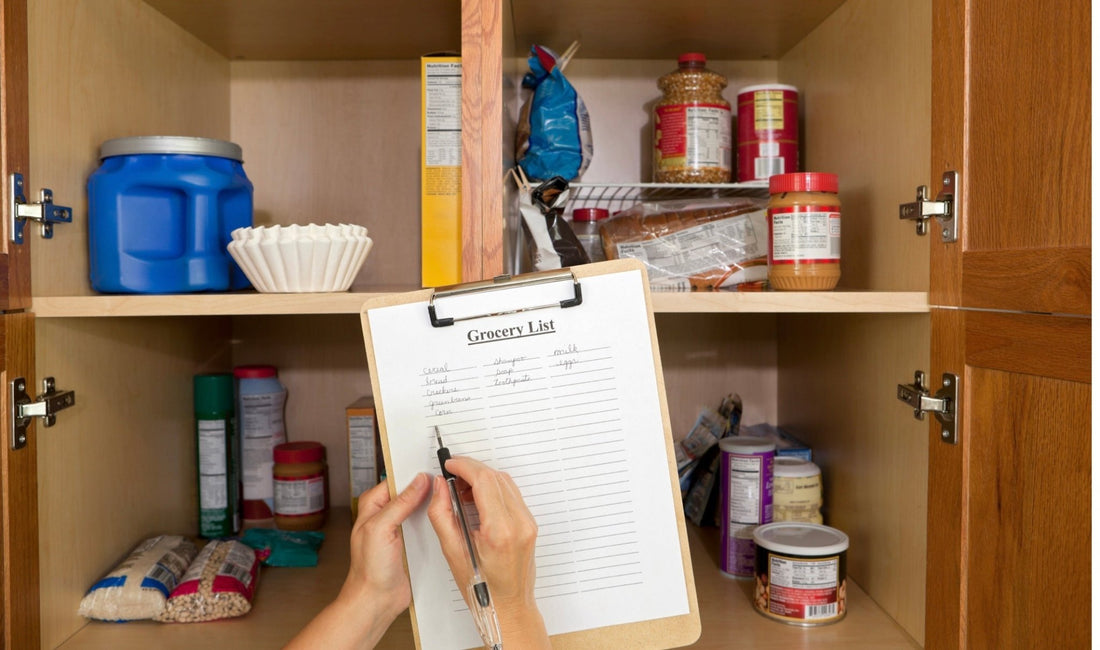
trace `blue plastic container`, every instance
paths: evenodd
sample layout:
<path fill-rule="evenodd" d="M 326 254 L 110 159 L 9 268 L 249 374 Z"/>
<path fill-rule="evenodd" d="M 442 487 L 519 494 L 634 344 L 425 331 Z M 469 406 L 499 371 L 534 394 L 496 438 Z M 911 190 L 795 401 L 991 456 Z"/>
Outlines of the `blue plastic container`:
<path fill-rule="evenodd" d="M 168 136 L 150 136 L 112 139 L 101 146 L 101 165 L 88 179 L 90 277 L 92 288 L 100 292 L 158 294 L 249 288 L 249 281 L 227 252 L 232 230 L 253 225 L 253 186 L 244 173 L 241 147 L 233 143 L 203 138 Z"/>

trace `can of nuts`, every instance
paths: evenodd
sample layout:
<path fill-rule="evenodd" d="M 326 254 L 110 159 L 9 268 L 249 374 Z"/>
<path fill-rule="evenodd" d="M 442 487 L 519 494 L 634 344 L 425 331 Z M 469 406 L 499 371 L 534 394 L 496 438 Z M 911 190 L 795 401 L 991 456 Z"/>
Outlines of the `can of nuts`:
<path fill-rule="evenodd" d="M 767 438 L 749 436 L 731 436 L 719 440 L 721 485 L 720 490 L 721 520 L 720 547 L 720 569 L 729 576 L 749 579 L 754 575 L 755 551 L 753 532 L 755 527 L 772 521 L 773 480 L 772 476 L 776 444 Z"/>
<path fill-rule="evenodd" d="M 737 182 L 765 180 L 776 174 L 799 172 L 798 90 L 793 86 L 778 84 L 750 86 L 740 89 L 737 98 L 738 149 Z"/>
<path fill-rule="evenodd" d="M 767 617 L 789 624 L 804 626 L 818 626 L 837 622 L 846 616 L 846 559 L 849 541 L 846 534 L 834 528 L 816 524 L 789 522 L 779 522 L 757 527 L 753 535 L 756 547 L 754 605 L 757 611 Z"/>

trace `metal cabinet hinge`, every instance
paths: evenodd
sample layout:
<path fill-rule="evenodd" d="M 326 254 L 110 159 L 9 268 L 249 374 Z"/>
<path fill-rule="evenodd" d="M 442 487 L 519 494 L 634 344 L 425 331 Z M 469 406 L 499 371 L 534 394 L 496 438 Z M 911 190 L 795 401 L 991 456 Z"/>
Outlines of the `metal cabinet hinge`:
<path fill-rule="evenodd" d="M 924 185 L 918 186 L 916 201 L 899 205 L 899 219 L 916 221 L 917 235 L 926 235 L 928 220 L 934 217 L 939 223 L 941 239 L 945 244 L 957 241 L 958 235 L 958 226 L 956 216 L 957 209 L 955 198 L 958 194 L 958 173 L 954 171 L 947 171 L 943 175 L 940 191 L 934 201 L 929 200 L 929 188 Z"/>
<path fill-rule="evenodd" d="M 12 173 L 9 180 L 9 228 L 12 242 L 21 245 L 24 241 L 24 227 L 27 221 L 39 222 L 42 237 L 48 239 L 53 236 L 53 223 L 68 223 L 72 221 L 72 210 L 68 207 L 54 204 L 52 190 L 44 188 L 39 191 L 39 202 L 29 203 L 24 194 L 24 180 L 22 174 Z"/>
<path fill-rule="evenodd" d="M 897 398 L 914 408 L 914 418 L 923 421 L 925 412 L 931 412 L 942 426 L 941 440 L 950 444 L 958 444 L 958 434 L 956 426 L 959 418 L 959 377 L 952 373 L 943 373 L 942 386 L 933 397 L 925 385 L 925 373 L 919 370 L 914 373 L 914 384 L 897 384 Z"/>
<path fill-rule="evenodd" d="M 54 377 L 48 377 L 43 380 L 43 392 L 32 401 L 26 391 L 27 386 L 25 378 L 19 377 L 10 382 L 9 387 L 10 402 L 12 406 L 10 427 L 11 431 L 11 448 L 15 450 L 23 448 L 27 442 L 27 428 L 33 418 L 41 418 L 44 427 L 49 427 L 56 423 L 56 413 L 75 404 L 75 393 L 71 391 L 56 391 Z"/>

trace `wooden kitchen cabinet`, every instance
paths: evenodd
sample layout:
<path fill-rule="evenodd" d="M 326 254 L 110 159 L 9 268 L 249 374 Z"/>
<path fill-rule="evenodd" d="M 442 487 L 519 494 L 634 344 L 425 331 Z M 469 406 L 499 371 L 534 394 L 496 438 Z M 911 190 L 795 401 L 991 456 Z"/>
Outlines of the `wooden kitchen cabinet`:
<path fill-rule="evenodd" d="M 59 387 L 76 391 L 77 401 L 50 429 L 35 423 L 27 449 L 4 451 L 4 640 L 11 647 L 188 647 L 200 633 L 220 646 L 271 647 L 286 639 L 338 589 L 346 560 L 346 517 L 336 514 L 320 571 L 262 577 L 257 610 L 244 619 L 208 626 L 92 625 L 75 615 L 80 595 L 140 539 L 159 531 L 196 531 L 190 376 L 246 363 L 274 363 L 288 389 L 288 436 L 322 441 L 328 448 L 334 511 L 348 504 L 343 408 L 370 389 L 357 313 L 366 296 L 419 285 L 419 54 L 447 49 L 463 51 L 464 278 L 479 279 L 507 270 L 511 189 L 505 179 L 527 48 L 535 42 L 562 50 L 575 38 L 582 46 L 568 73 L 592 112 L 596 155 L 585 182 L 648 181 L 648 104 L 658 97 L 655 82 L 683 51 L 701 50 L 730 80 L 727 99 L 743 84 L 781 81 L 801 89 L 804 168 L 839 174 L 844 223 L 841 287 L 827 293 L 654 294 L 674 435 L 684 436 L 700 408 L 736 391 L 745 399 L 745 423 L 777 423 L 811 443 L 825 476 L 826 521 L 850 534 L 849 577 L 859 586 L 849 618 L 829 628 L 793 629 L 755 615 L 739 584 L 718 578 L 713 535 L 692 531 L 693 559 L 703 619 L 702 647 L 986 647 L 1022 646 L 1053 625 L 1068 648 L 1088 640 L 1088 630 L 1048 612 L 1032 613 L 1038 576 L 997 531 L 1061 540 L 1087 553 L 1080 527 L 1030 517 L 1044 504 L 1065 520 L 1088 521 L 1089 512 L 1023 467 L 1038 452 L 1075 480 L 1089 482 L 1090 367 L 1068 359 L 1057 373 L 1027 363 L 1038 354 L 1089 348 L 1091 282 L 1089 224 L 1087 154 L 1047 116 L 1033 120 L 1034 135 L 1021 135 L 1021 115 L 1001 109 L 991 127 L 975 128 L 999 92 L 1047 92 L 1061 110 L 1088 123 L 1087 70 L 1088 28 L 1052 39 L 1045 30 L 1058 1 L 1033 9 L 989 0 L 822 1 L 698 0 L 679 2 L 481 0 L 386 3 L 358 0 L 4 0 L 4 176 L 22 170 L 31 191 L 50 186 L 58 203 L 74 207 L 75 222 L 0 255 L 7 296 L 4 335 L 5 378 L 55 376 Z M 354 222 L 367 226 L 376 245 L 350 293 L 315 295 L 210 294 L 177 296 L 97 296 L 88 283 L 85 181 L 104 139 L 139 134 L 200 135 L 238 142 L 255 188 L 256 223 Z M 993 208 L 966 209 L 996 192 L 991 169 L 1009 162 L 1015 140 L 1056 204 L 1057 236 L 1040 241 L 1022 277 L 998 273 L 997 249 L 1020 250 L 1022 242 L 976 222 Z M 939 442 L 939 424 L 916 421 L 894 392 L 918 370 L 961 373 L 965 395 L 959 445 Z M 950 167 L 962 174 L 962 236 L 953 248 L 897 219 L 897 206 Z M 1035 66 L 1055 54 L 1071 62 L 1056 74 L 996 76 L 1003 34 L 1060 42 L 1057 49 L 1013 50 L 1015 63 Z M 1067 450 L 1032 436 L 1033 448 L 1006 443 L 1043 427 L 1028 414 L 1030 405 L 1068 405 L 1054 424 Z M 1020 311 L 1048 312 L 1025 331 L 1048 335 L 1046 351 L 1018 343 Z M 1038 289 L 1010 304 L 996 304 L 999 276 Z M 989 543 L 1022 580 L 1004 575 L 968 541 Z M 1020 176 L 1010 194 L 1030 219 L 1039 209 Z M 407 617 L 387 636 L 387 647 L 411 647 Z M 1008 412 L 991 409 L 1010 389 L 1018 406 Z M 979 295 L 962 278 L 993 281 L 993 290 Z M 1090 593 L 1079 579 L 1065 586 L 1075 598 Z M 1053 295 L 1052 303 L 1032 311 L 1026 301 Z M 1044 569 L 1066 569 L 1047 557 Z"/>

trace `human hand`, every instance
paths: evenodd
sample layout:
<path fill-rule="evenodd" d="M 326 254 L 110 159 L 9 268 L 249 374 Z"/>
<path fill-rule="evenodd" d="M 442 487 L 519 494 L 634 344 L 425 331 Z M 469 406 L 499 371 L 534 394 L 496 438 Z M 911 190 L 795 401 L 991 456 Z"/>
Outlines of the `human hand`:
<path fill-rule="evenodd" d="M 350 567 L 341 596 L 347 591 L 350 597 L 366 597 L 374 601 L 387 603 L 392 609 L 387 612 L 391 620 L 407 608 L 411 600 L 411 587 L 404 567 L 402 539 L 400 533 L 400 525 L 427 497 L 430 485 L 427 474 L 418 474 L 402 492 L 392 499 L 384 482 L 359 496 L 357 518 L 353 526 L 350 541 Z"/>
<path fill-rule="evenodd" d="M 284 650 L 311 650 L 315 648 L 370 648 L 376 645 L 396 617 L 410 605 L 411 587 L 404 568 L 400 524 L 427 498 L 430 482 L 426 474 L 419 474 L 392 500 L 384 482 L 359 496 L 357 518 L 353 525 L 350 541 L 350 568 L 344 584 L 337 598 L 320 612 L 285 646 Z"/>
<path fill-rule="evenodd" d="M 471 496 L 478 510 L 479 528 L 471 532 L 478 554 L 483 575 L 488 585 L 506 645 L 522 647 L 549 647 L 544 625 L 534 599 L 535 573 L 534 553 L 537 536 L 537 524 L 524 502 L 517 486 L 508 474 L 494 470 L 476 460 L 464 457 L 454 457 L 447 461 L 446 469 L 466 483 L 460 493 Z M 446 481 L 442 476 L 436 476 L 428 516 L 439 539 L 443 553 L 458 585 L 463 588 L 470 583 L 471 571 L 461 530 L 454 514 Z"/>

